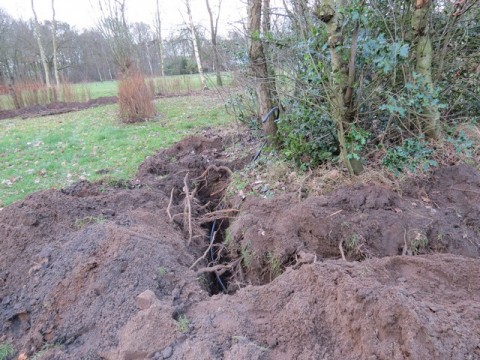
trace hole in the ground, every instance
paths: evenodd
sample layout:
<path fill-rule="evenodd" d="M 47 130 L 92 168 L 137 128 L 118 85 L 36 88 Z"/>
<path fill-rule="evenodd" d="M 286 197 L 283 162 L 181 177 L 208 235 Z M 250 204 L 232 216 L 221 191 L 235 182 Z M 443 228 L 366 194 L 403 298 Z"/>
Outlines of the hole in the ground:
<path fill-rule="evenodd" d="M 224 265 L 228 264 L 230 259 L 229 259 L 223 246 L 225 232 L 229 224 L 228 220 L 223 219 L 221 220 L 215 220 L 206 226 L 209 232 L 208 241 L 207 245 L 210 249 L 207 256 L 209 266 Z M 231 274 L 230 275 L 230 270 L 222 273 L 213 272 L 208 275 L 208 286 L 209 294 L 213 295 L 221 293 L 228 293 L 228 287 Z"/>

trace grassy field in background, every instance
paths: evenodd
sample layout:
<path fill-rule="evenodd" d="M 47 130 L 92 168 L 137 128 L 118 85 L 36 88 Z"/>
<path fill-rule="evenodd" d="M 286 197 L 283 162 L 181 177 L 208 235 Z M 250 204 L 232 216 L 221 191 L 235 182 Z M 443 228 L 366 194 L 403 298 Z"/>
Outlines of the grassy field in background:
<path fill-rule="evenodd" d="M 165 95 L 174 94 L 182 94 L 194 91 L 201 90 L 201 86 L 200 79 L 198 74 L 193 74 L 189 75 L 180 75 L 151 78 L 147 78 L 147 83 L 153 81 L 155 88 L 155 92 Z M 91 99 L 96 99 L 102 97 L 106 97 L 117 96 L 118 89 L 116 80 L 110 81 L 83 83 L 74 84 L 72 89 L 80 95 L 78 101 L 84 101 L 86 96 Z M 9 95 L 0 95 L 0 110 L 14 109 L 14 105 L 12 100 Z M 206 74 L 207 83 L 208 87 L 212 89 L 216 88 L 216 79 L 215 74 Z M 222 74 L 222 79 L 225 86 L 231 85 L 232 79 L 231 73 L 226 72 Z M 23 97 L 29 96 L 24 93 Z M 44 100 L 39 103 L 43 104 Z"/>
<path fill-rule="evenodd" d="M 74 84 L 75 88 L 81 91 L 81 88 L 84 87 L 86 88 L 91 99 L 95 99 L 97 98 L 104 97 L 117 96 L 118 91 L 117 82 L 116 80 L 114 81 L 92 82 L 90 83 Z"/>
<path fill-rule="evenodd" d="M 0 121 L 0 204 L 0 208 L 23 198 L 28 194 L 39 190 L 51 188 L 61 188 L 81 179 L 93 181 L 105 178 L 114 180 L 129 179 L 136 173 L 138 165 L 149 155 L 153 154 L 158 149 L 166 147 L 199 129 L 209 126 L 224 125 L 233 120 L 226 113 L 221 99 L 207 95 L 159 99 L 155 102 L 159 114 L 154 120 L 144 123 L 124 125 L 117 118 L 118 105 L 103 106 L 66 114 L 22 120 L 18 118 Z M 106 175 L 97 174 L 99 170 L 108 171 Z"/>
<path fill-rule="evenodd" d="M 152 78 L 147 78 L 147 83 L 150 79 L 154 81 L 156 93 L 157 92 L 164 94 L 177 94 L 186 93 L 193 91 L 201 90 L 201 82 L 198 74 L 194 74 L 190 75 L 180 75 Z M 117 81 L 106 81 L 102 82 L 95 82 L 76 85 L 79 90 L 82 86 L 86 87 L 92 99 L 108 96 L 117 96 Z M 207 84 L 209 88 L 216 88 L 216 79 L 215 74 L 206 74 Z M 222 73 L 222 79 L 225 86 L 231 85 L 232 80 L 231 73 Z"/>

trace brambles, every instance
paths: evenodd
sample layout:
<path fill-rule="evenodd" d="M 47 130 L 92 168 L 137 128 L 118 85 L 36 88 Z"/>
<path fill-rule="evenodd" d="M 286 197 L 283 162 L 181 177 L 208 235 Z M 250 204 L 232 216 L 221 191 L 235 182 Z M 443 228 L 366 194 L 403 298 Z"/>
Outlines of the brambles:
<path fill-rule="evenodd" d="M 402 145 L 388 149 L 387 153 L 382 161 L 383 165 L 396 174 L 406 171 L 415 172 L 420 165 L 424 172 L 431 167 L 437 166 L 437 162 L 431 158 L 434 152 L 434 151 L 425 140 L 423 136 L 406 139 Z"/>

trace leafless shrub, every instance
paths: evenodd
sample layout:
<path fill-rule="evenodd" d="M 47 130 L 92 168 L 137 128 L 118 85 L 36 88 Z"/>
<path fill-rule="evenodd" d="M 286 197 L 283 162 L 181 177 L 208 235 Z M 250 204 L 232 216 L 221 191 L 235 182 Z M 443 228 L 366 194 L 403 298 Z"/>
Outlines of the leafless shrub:
<path fill-rule="evenodd" d="M 118 98 L 120 110 L 120 117 L 124 123 L 132 123 L 145 121 L 151 118 L 155 115 L 155 109 L 153 103 L 153 95 L 146 85 L 143 74 L 137 71 L 128 72 L 120 77 L 118 88 L 119 89 Z"/>

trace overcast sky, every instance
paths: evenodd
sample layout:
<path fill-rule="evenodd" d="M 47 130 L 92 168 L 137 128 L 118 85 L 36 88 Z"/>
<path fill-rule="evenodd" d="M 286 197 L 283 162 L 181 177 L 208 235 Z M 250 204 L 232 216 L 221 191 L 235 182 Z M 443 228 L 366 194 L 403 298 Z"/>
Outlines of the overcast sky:
<path fill-rule="evenodd" d="M 98 4 L 98 0 L 55 0 L 56 19 L 73 25 L 79 29 L 94 27 L 99 14 L 92 6 Z M 227 34 L 229 29 L 237 22 L 246 16 L 246 0 L 223 0 L 220 19 L 219 30 L 222 34 Z M 186 18 L 186 12 L 182 0 L 160 0 L 162 16 L 162 27 L 165 33 L 175 28 L 184 22 L 180 10 Z M 126 0 L 128 22 L 142 22 L 153 24 L 156 8 L 156 0 Z M 12 16 L 26 20 L 33 17 L 30 0 L 1 0 L 0 6 Z M 208 13 L 206 9 L 205 0 L 191 0 L 194 22 L 208 26 Z M 51 19 L 52 15 L 51 8 L 51 0 L 34 0 L 36 12 L 40 20 Z M 216 13 L 218 0 L 210 0 L 211 9 Z"/>

